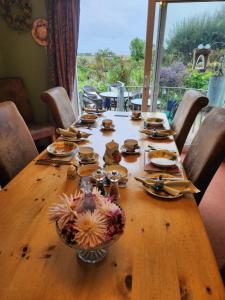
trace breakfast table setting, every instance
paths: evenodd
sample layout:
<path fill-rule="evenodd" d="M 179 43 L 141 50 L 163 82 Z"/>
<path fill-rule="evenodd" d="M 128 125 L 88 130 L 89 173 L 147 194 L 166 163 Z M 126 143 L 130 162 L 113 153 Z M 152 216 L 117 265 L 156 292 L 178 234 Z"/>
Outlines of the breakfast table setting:
<path fill-rule="evenodd" d="M 84 299 L 185 300 L 198 299 L 225 300 L 223 284 L 211 246 L 194 197 L 199 191 L 187 177 L 182 165 L 182 160 L 175 143 L 176 132 L 171 129 L 165 114 L 135 111 L 131 112 L 108 111 L 91 108 L 86 108 L 78 120 L 67 129 L 57 128 L 57 140 L 53 143 L 28 165 L 6 186 L 0 192 L 0 199 L 2 207 L 0 211 L 0 299 Z"/>

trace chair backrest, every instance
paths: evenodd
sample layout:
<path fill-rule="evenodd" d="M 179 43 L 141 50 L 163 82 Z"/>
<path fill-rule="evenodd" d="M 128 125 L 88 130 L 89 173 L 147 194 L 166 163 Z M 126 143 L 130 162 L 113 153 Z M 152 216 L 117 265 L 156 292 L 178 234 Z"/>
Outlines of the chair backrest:
<path fill-rule="evenodd" d="M 197 194 L 196 197 L 197 202 L 200 203 L 201 199 L 211 180 L 219 166 L 223 160 L 225 156 L 225 108 L 214 108 L 206 117 L 192 143 L 183 163 L 187 176 L 201 191 L 201 193 Z"/>
<path fill-rule="evenodd" d="M 22 117 L 16 107 L 14 103 L 10 101 L 6 101 L 1 103 L 0 104 L 0 175 L 0 181 L 2 185 L 6 184 L 10 180 L 21 170 L 33 159 L 38 155 L 38 152 L 35 145 L 30 133 Z"/>
<path fill-rule="evenodd" d="M 179 105 L 174 117 L 171 127 L 176 131 L 175 141 L 179 151 L 181 153 L 182 150 L 187 137 L 196 117 L 200 110 L 208 104 L 208 98 L 200 93 L 200 92 L 193 90 L 188 90 L 184 95 L 180 104 Z"/>
<path fill-rule="evenodd" d="M 63 87 L 56 87 L 43 92 L 41 96 L 43 101 L 47 103 L 48 106 L 51 114 L 56 126 L 62 128 L 67 129 L 73 123 L 77 120 L 76 119 L 71 103 L 71 102 L 66 91 Z"/>
<path fill-rule="evenodd" d="M 0 78 L 0 102 L 6 101 L 9 100 L 14 102 L 18 109 L 20 113 L 24 119 L 26 123 L 29 123 L 33 121 L 33 117 L 32 110 L 30 104 L 28 95 L 24 84 L 21 78 Z"/>
<path fill-rule="evenodd" d="M 83 88 L 83 90 L 85 93 L 96 92 L 96 88 L 88 85 L 85 85 Z"/>
<path fill-rule="evenodd" d="M 109 85 L 108 89 L 109 91 L 114 92 L 115 90 L 115 92 L 119 90 L 119 88 L 123 87 L 125 92 L 126 90 L 125 86 L 124 88 L 124 83 L 119 81 L 114 83 L 113 83 Z"/>

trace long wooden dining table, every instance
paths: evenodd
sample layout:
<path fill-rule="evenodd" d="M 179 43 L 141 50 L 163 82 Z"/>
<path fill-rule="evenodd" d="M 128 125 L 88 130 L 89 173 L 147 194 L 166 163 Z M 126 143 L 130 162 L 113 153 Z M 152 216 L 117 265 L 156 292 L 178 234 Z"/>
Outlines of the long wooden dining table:
<path fill-rule="evenodd" d="M 112 299 L 155 300 L 225 300 L 224 288 L 213 252 L 197 206 L 193 194 L 188 194 L 176 200 L 168 200 L 157 198 L 146 193 L 141 183 L 135 180 L 133 176 L 148 176 L 144 169 L 144 150 L 148 149 L 149 144 L 156 147 L 177 151 L 174 140 L 154 141 L 138 131 L 143 127 L 143 121 L 131 121 L 130 113 L 108 112 L 98 119 L 98 127 L 86 131 L 92 133 L 87 144 L 93 147 L 98 154 L 101 163 L 105 148 L 105 144 L 113 139 L 121 145 L 126 138 L 137 138 L 142 150 L 140 155 L 123 156 L 120 164 L 128 168 L 129 173 L 127 187 L 120 189 L 120 204 L 126 215 L 126 224 L 125 231 L 119 240 L 110 247 L 108 255 L 102 262 L 92 265 L 85 264 L 76 257 L 75 249 L 67 247 L 58 237 L 54 224 L 48 222 L 48 210 L 51 205 L 59 201 L 58 196 L 63 193 L 70 194 L 79 188 L 79 178 L 72 180 L 67 179 L 67 165 L 58 167 L 35 164 L 35 159 L 27 166 L 7 185 L 0 192 L 0 299 L 15 300 L 73 299 L 78 300 L 108 300 Z M 112 118 L 115 125 L 115 131 L 110 132 L 99 130 L 103 118 Z M 144 113 L 143 117 L 150 116 L 163 117 L 168 127 L 166 116 L 160 113 Z M 41 153 L 38 158 L 42 157 L 45 153 Z"/>

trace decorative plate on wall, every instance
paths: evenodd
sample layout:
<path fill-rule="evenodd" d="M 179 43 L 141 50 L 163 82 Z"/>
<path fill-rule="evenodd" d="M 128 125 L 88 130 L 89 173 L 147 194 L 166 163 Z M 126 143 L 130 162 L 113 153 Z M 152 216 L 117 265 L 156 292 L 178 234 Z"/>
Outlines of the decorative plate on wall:
<path fill-rule="evenodd" d="M 47 20 L 43 19 L 44 18 L 39 18 L 33 22 L 32 35 L 33 39 L 40 45 L 45 46 L 47 46 L 48 42 L 47 40 L 48 30 L 47 28 L 48 26 Z"/>

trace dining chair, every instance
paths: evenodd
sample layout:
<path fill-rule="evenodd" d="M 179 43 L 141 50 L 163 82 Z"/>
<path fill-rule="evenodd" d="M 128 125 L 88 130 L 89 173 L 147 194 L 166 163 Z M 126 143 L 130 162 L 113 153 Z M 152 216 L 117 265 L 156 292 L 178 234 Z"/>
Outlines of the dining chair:
<path fill-rule="evenodd" d="M 215 108 L 209 113 L 208 113 L 201 126 L 197 134 L 193 140 L 191 145 L 184 159 L 183 164 L 187 176 L 195 185 L 201 192 L 195 195 L 198 206 L 209 184 L 218 168 L 223 160 L 225 156 L 225 108 Z"/>
<path fill-rule="evenodd" d="M 19 112 L 25 121 L 35 142 L 46 138 L 50 139 L 54 142 L 55 136 L 55 127 L 50 124 L 43 124 L 37 123 L 34 119 L 33 113 L 30 102 L 26 87 L 22 79 L 17 77 L 0 78 L 0 102 L 7 101 L 13 101 L 15 104 Z"/>
<path fill-rule="evenodd" d="M 197 115 L 203 107 L 204 108 L 208 103 L 208 98 L 200 93 L 200 92 L 193 90 L 188 90 L 184 95 L 181 102 L 180 103 L 175 114 L 172 122 L 171 127 L 175 132 L 176 130 L 175 141 L 178 149 L 181 154 L 182 150 L 190 130 L 195 120 Z"/>
<path fill-rule="evenodd" d="M 0 104 L 0 182 L 3 186 L 7 183 L 21 170 L 33 159 L 38 155 L 38 152 L 34 142 L 27 126 L 25 122 L 19 112 L 15 104 L 11 101 L 6 101 L 1 103 Z"/>
<path fill-rule="evenodd" d="M 71 102 L 66 91 L 63 87 L 55 87 L 46 91 L 42 92 L 41 96 L 42 100 L 46 103 L 49 109 L 54 122 L 56 126 L 61 128 L 66 129 L 73 124 L 76 120 L 76 119 L 72 106 Z"/>

